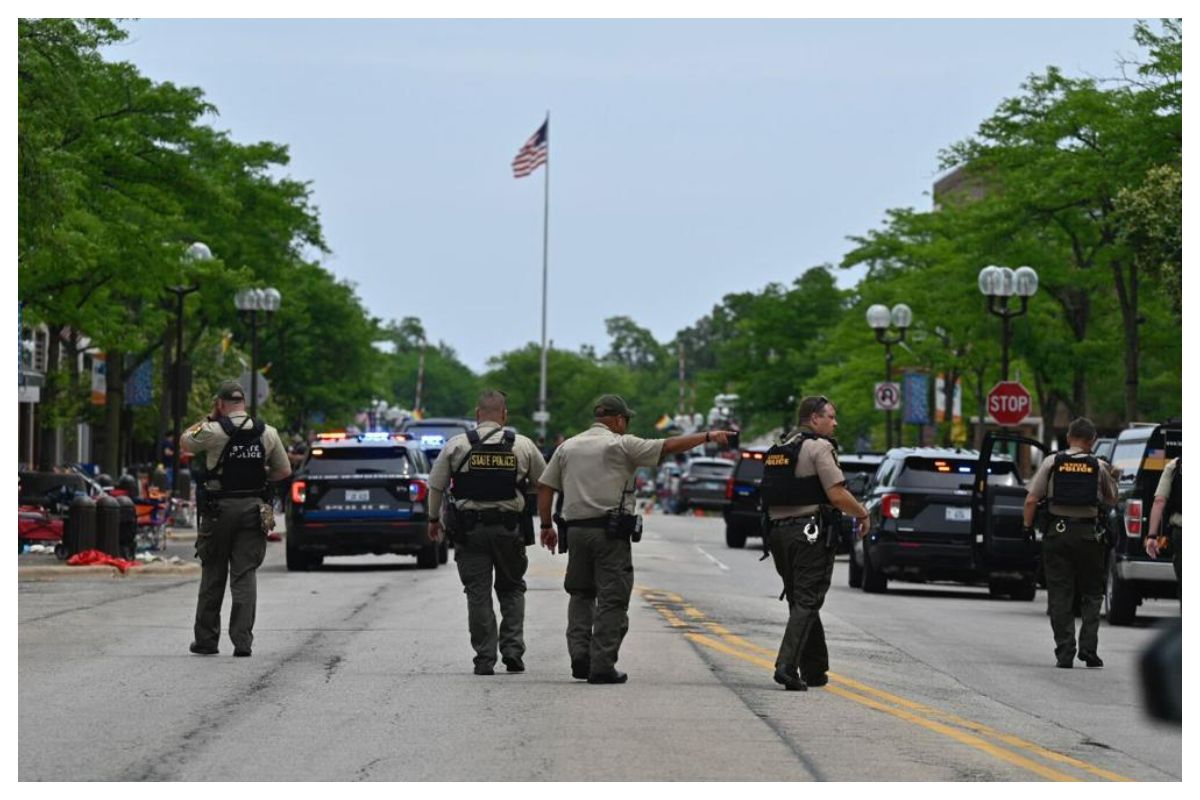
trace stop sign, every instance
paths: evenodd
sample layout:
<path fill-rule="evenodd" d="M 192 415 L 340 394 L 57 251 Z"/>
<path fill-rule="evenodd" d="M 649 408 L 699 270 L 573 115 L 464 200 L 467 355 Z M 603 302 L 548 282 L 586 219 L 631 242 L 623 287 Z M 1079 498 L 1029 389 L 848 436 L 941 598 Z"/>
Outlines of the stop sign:
<path fill-rule="evenodd" d="M 987 403 L 988 412 L 1000 425 L 1007 426 L 1017 425 L 1029 415 L 1032 407 L 1031 396 L 1024 386 L 1018 381 L 1003 381 L 996 384 L 988 394 Z"/>

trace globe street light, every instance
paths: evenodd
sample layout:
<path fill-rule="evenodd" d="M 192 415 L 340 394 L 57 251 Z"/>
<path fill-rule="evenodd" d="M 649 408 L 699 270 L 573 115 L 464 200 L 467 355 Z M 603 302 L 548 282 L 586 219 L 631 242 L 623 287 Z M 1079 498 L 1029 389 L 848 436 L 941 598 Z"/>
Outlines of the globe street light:
<path fill-rule="evenodd" d="M 281 293 L 273 287 L 242 289 L 235 294 L 235 305 L 244 323 L 250 325 L 252 338 L 250 381 L 250 414 L 252 418 L 256 416 L 257 404 L 258 329 L 261 324 L 266 325 L 271 315 L 279 309 L 281 302 Z M 259 311 L 265 315 L 260 323 Z"/>
<path fill-rule="evenodd" d="M 1038 290 L 1038 275 L 1033 268 L 1026 266 L 1013 270 L 1006 267 L 986 266 L 980 270 L 978 277 L 979 290 L 988 298 L 988 311 L 1002 319 L 1002 380 L 1007 381 L 1009 376 L 1009 357 L 1010 319 L 1026 314 L 1029 300 Z M 1015 295 L 1020 298 L 1020 309 L 1008 309 L 1009 298 Z"/>
<path fill-rule="evenodd" d="M 866 313 L 868 325 L 874 330 L 877 341 L 885 345 L 885 381 L 890 383 L 892 379 L 892 360 L 891 345 L 903 342 L 907 330 L 912 324 L 912 311 L 906 304 L 900 303 L 889 309 L 885 305 L 875 304 L 869 307 Z M 888 450 L 892 447 L 893 437 L 891 409 L 885 409 L 886 440 Z M 889 328 L 894 328 L 896 333 L 892 335 L 888 334 Z"/>
<path fill-rule="evenodd" d="M 178 286 L 168 287 L 168 291 L 176 295 L 176 327 L 175 360 L 173 367 L 173 389 L 171 395 L 173 447 L 171 474 L 171 492 L 177 492 L 181 450 L 180 445 L 182 415 L 186 409 L 186 394 L 184 390 L 183 341 L 183 326 L 184 302 L 186 295 L 198 290 L 198 286 L 194 284 L 189 286 Z M 186 248 L 183 257 L 185 262 L 211 261 L 214 257 L 209 247 L 201 242 L 194 242 Z"/>

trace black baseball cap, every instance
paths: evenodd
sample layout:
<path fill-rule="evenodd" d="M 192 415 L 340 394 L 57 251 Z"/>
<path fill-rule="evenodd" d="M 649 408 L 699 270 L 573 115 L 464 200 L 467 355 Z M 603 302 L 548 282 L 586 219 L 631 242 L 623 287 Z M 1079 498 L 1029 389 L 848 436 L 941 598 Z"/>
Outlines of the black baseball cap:
<path fill-rule="evenodd" d="M 216 394 L 216 398 L 224 401 L 237 402 L 245 400 L 245 391 L 239 382 L 232 380 L 228 380 L 221 383 L 218 388 Z"/>
<path fill-rule="evenodd" d="M 635 413 L 627 404 L 625 400 L 619 395 L 613 394 L 606 394 L 598 397 L 594 404 L 594 414 L 596 418 L 614 416 L 632 417 Z"/>

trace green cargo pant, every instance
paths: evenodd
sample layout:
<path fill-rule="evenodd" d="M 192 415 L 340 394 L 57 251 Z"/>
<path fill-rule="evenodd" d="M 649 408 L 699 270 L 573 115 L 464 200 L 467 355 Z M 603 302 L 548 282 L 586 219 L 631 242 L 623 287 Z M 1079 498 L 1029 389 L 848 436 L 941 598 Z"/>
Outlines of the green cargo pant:
<path fill-rule="evenodd" d="M 628 609 L 634 582 L 630 540 L 626 539 L 609 539 L 602 528 L 586 527 L 569 529 L 570 545 L 564 587 L 569 594 L 567 638 L 568 651 L 572 661 L 589 660 L 591 675 L 607 674 L 615 668 L 621 643 L 628 629 Z"/>
<path fill-rule="evenodd" d="M 229 622 L 229 635 L 236 649 L 249 651 L 252 647 L 256 605 L 256 570 L 263 562 L 266 550 L 266 535 L 262 529 L 258 498 L 232 498 L 220 500 L 220 514 L 214 518 L 207 515 L 201 517 L 195 546 L 202 568 L 194 627 L 194 641 L 202 647 L 217 647 L 220 639 L 221 611 L 227 577 L 232 600 Z"/>
<path fill-rule="evenodd" d="M 1078 652 L 1083 655 L 1097 655 L 1099 619 L 1105 584 L 1107 545 L 1097 538 L 1096 525 L 1092 519 L 1067 522 L 1065 531 L 1057 532 L 1058 519 L 1051 519 L 1043 539 L 1042 550 L 1051 624 L 1054 637 L 1056 659 L 1070 661 L 1076 654 L 1074 599 L 1079 594 L 1081 619 L 1078 638 Z"/>
<path fill-rule="evenodd" d="M 836 548 L 827 546 L 826 536 L 811 545 L 803 532 L 803 524 L 773 527 L 769 532 L 769 545 L 776 569 L 783 581 L 784 594 L 789 604 L 789 618 L 776 660 L 776 667 L 798 668 L 802 678 L 807 681 L 824 677 L 829 668 L 828 653 L 823 627 L 819 613 L 832 580 Z"/>
<path fill-rule="evenodd" d="M 458 536 L 455 541 L 455 560 L 468 602 L 468 627 L 476 665 L 494 666 L 497 659 L 497 649 L 504 658 L 520 658 L 524 655 L 523 626 L 526 584 L 524 578 L 528 563 L 524 541 L 520 530 L 507 531 L 504 527 L 483 525 L 475 528 L 465 536 Z M 498 628 L 492 600 L 493 570 L 495 591 L 500 605 L 501 621 Z"/>

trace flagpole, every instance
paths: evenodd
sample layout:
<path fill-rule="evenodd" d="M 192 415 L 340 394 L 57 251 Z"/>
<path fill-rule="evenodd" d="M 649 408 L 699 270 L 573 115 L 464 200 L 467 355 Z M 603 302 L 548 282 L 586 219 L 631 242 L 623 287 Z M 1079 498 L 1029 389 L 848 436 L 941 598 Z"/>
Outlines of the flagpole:
<path fill-rule="evenodd" d="M 545 167 L 544 186 L 545 191 L 544 202 L 543 267 L 540 372 L 538 431 L 541 443 L 545 445 L 547 416 L 546 407 L 547 381 L 547 297 L 548 275 L 548 234 L 550 158 L 549 153 L 549 111 L 547 111 L 545 124 L 546 128 L 547 148 Z"/>

